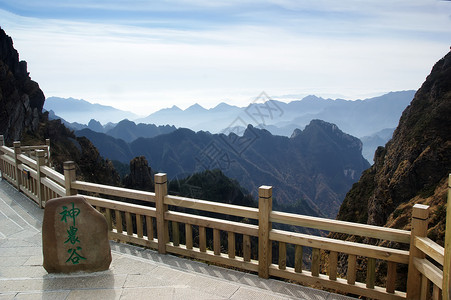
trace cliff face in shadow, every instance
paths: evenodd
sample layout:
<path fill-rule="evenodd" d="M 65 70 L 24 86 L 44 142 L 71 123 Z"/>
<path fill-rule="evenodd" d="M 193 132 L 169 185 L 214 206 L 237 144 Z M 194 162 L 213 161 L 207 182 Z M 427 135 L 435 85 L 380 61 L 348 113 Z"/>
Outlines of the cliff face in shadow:
<path fill-rule="evenodd" d="M 27 70 L 27 63 L 24 61 L 19 61 L 19 53 L 14 49 L 12 40 L 0 27 L 0 134 L 4 135 L 5 141 L 10 141 L 19 140 L 23 132 L 27 131 L 32 132 L 36 131 L 38 127 L 39 119 L 44 103 L 45 98 L 43 93 L 36 82 L 32 81 Z"/>
<path fill-rule="evenodd" d="M 436 216 L 443 214 L 443 209 L 446 202 L 446 192 L 447 180 L 451 167 L 451 51 L 435 64 L 430 74 L 416 94 L 410 105 L 406 108 L 401 117 L 392 139 L 383 147 L 379 147 L 375 153 L 375 164 L 363 173 L 359 182 L 353 185 L 342 204 L 337 218 L 341 220 L 354 221 L 376 225 L 409 229 L 410 224 L 411 208 L 415 203 L 427 204 L 431 205 L 432 219 L 429 235 L 435 238 L 439 243 L 443 243 L 444 219 Z"/>
<path fill-rule="evenodd" d="M 119 185 L 119 177 L 111 162 L 102 158 L 97 150 L 87 138 L 77 137 L 62 124 L 60 120 L 48 121 L 48 113 L 42 113 L 45 98 L 44 94 L 37 83 L 31 80 L 27 68 L 27 63 L 19 60 L 19 53 L 14 49 L 12 40 L 0 27 L 0 134 L 4 136 L 6 145 L 11 146 L 13 141 L 20 140 L 23 145 L 42 145 L 48 137 L 51 141 L 51 153 L 52 163 L 56 170 L 63 173 L 63 162 L 71 160 L 76 163 L 78 179 L 99 183 Z"/>

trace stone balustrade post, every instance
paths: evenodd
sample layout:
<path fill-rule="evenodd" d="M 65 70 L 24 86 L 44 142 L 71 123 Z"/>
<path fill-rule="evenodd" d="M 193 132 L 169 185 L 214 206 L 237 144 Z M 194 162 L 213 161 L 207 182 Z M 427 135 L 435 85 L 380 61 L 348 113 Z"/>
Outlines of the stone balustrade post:
<path fill-rule="evenodd" d="M 41 167 L 45 165 L 45 151 L 43 150 L 36 150 L 37 164 L 37 181 L 38 185 L 37 189 L 38 195 L 39 204 L 40 208 L 43 208 L 43 198 L 45 194 L 44 191 L 44 186 L 41 181 L 44 176 L 46 175 L 41 172 Z"/>
<path fill-rule="evenodd" d="M 166 245 L 169 241 L 168 221 L 164 217 L 165 212 L 168 210 L 168 206 L 164 204 L 164 199 L 167 194 L 167 175 L 164 173 L 159 173 L 155 175 L 155 196 L 156 218 L 157 229 L 158 247 L 158 251 L 161 255 L 166 253 Z"/>
<path fill-rule="evenodd" d="M 19 167 L 20 161 L 19 163 L 18 157 L 21 153 L 21 142 L 19 141 L 15 141 L 14 143 L 13 141 L 14 153 L 15 169 L 15 173 L 16 187 L 18 191 L 20 191 L 21 179 L 21 175 Z"/>
<path fill-rule="evenodd" d="M 76 180 L 75 162 L 71 161 L 65 161 L 63 165 L 64 169 L 65 185 L 66 192 L 66 196 L 77 195 L 77 191 L 71 187 L 71 183 Z"/>
<path fill-rule="evenodd" d="M 419 204 L 415 204 L 412 211 L 411 232 L 411 236 L 409 256 L 408 274 L 407 283 L 407 299 L 420 299 L 421 287 L 421 273 L 417 269 L 414 264 L 414 259 L 417 258 L 421 259 L 425 258 L 425 254 L 415 246 L 415 237 L 425 237 L 427 234 L 427 230 L 429 219 L 429 206 Z"/>
<path fill-rule="evenodd" d="M 258 224 L 258 259 L 259 263 L 258 268 L 258 273 L 259 277 L 265 278 L 269 278 L 269 267 L 271 263 L 272 259 L 272 244 L 269 238 L 269 233 L 272 229 L 272 225 L 270 221 L 270 214 L 272 210 L 272 186 L 259 186 L 259 199 L 258 203 L 259 207 L 258 217 L 259 215 Z"/>

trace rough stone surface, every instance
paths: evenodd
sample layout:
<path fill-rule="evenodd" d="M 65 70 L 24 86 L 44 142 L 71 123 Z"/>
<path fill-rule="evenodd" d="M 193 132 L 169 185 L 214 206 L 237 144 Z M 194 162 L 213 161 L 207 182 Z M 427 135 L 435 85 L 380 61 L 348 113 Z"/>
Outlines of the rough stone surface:
<path fill-rule="evenodd" d="M 12 40 L 0 27 L 0 134 L 4 135 L 5 141 L 10 142 L 21 139 L 22 131 L 28 131 L 33 132 L 37 130 L 39 123 L 39 119 L 45 100 L 45 96 L 37 83 L 32 81 L 27 70 L 27 63 L 24 61 L 19 61 L 19 53 L 14 49 Z"/>
<path fill-rule="evenodd" d="M 130 174 L 124 178 L 124 183 L 126 187 L 136 189 L 147 191 L 154 191 L 154 185 L 152 180 L 151 169 L 148 164 L 148 162 L 145 156 L 140 156 L 136 157 L 130 161 Z"/>
<path fill-rule="evenodd" d="M 357 221 L 379 226 L 385 226 L 392 216 L 395 210 L 400 210 L 395 214 L 395 218 L 406 210 L 400 206 L 416 198 L 411 204 L 420 203 L 424 204 L 426 198 L 433 195 L 435 191 L 448 176 L 451 169 L 451 113 L 451 51 L 435 64 L 430 74 L 416 94 L 410 105 L 406 108 L 401 117 L 392 139 L 385 146 L 378 149 L 375 154 L 375 164 L 369 169 L 364 172 L 359 182 L 354 185 L 344 200 L 339 212 L 338 219 L 352 222 Z M 445 196 L 441 205 L 445 203 Z M 404 226 L 395 226 L 401 228 Z"/>
<path fill-rule="evenodd" d="M 72 196 L 48 200 L 46 204 L 42 229 L 43 259 L 43 267 L 50 273 L 68 273 L 80 271 L 85 271 L 90 272 L 107 270 L 112 260 L 110 247 L 108 237 L 108 230 L 107 223 L 103 215 L 96 210 L 81 196 Z"/>

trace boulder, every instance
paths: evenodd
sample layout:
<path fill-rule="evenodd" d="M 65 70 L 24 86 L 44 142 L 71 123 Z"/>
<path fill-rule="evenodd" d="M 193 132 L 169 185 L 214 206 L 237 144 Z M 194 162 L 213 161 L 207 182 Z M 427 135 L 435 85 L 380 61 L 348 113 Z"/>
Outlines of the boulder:
<path fill-rule="evenodd" d="M 81 196 L 67 196 L 69 197 L 58 198 L 47 201 L 44 213 L 44 217 L 42 230 L 43 248 L 43 267 L 50 273 L 68 273 L 82 271 L 91 272 L 107 270 L 112 260 L 110 247 L 108 237 L 108 226 L 105 217 L 95 209 Z"/>

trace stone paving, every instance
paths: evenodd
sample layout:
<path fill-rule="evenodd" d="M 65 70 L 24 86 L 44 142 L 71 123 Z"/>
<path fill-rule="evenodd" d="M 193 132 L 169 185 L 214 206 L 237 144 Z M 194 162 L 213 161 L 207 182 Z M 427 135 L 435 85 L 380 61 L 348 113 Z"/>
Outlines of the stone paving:
<path fill-rule="evenodd" d="M 95 273 L 55 274 L 48 274 L 42 266 L 42 242 L 41 231 L 43 212 L 37 205 L 3 180 L 0 180 L 0 300 L 7 299 L 205 299 L 283 299 L 344 300 L 352 298 L 281 281 L 270 279 L 261 279 L 257 275 L 226 269 L 168 255 L 161 255 L 152 250 L 111 242 L 113 260 L 109 270 Z"/>

